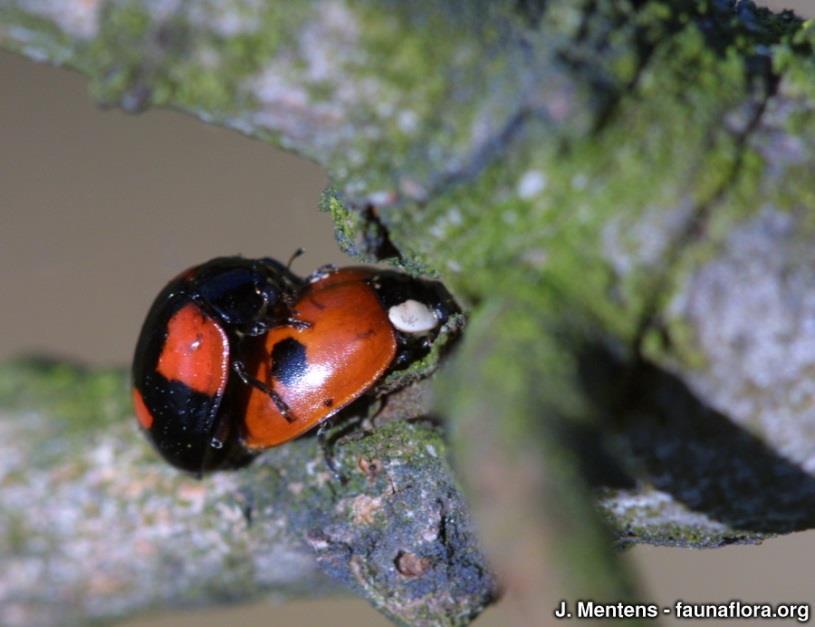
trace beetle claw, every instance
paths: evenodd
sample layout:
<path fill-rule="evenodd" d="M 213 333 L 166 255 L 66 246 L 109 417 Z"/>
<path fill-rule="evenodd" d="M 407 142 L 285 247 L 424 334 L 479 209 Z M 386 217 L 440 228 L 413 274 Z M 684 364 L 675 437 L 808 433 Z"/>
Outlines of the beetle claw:
<path fill-rule="evenodd" d="M 348 484 L 348 477 L 343 474 L 340 469 L 334 456 L 334 440 L 329 437 L 328 421 L 324 421 L 318 428 L 317 433 L 317 440 L 323 454 L 324 460 L 332 475 L 342 486 Z"/>
<path fill-rule="evenodd" d="M 291 313 L 296 314 L 286 319 L 286 324 L 300 331 L 310 329 L 313 325 L 312 323 L 295 317 L 297 312 L 294 311 Z"/>

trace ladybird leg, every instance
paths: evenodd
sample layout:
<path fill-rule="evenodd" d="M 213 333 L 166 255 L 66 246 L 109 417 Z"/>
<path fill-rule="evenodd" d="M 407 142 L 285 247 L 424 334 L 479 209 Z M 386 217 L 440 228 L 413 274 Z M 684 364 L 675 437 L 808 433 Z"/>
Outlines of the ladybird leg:
<path fill-rule="evenodd" d="M 335 439 L 330 437 L 329 428 L 329 419 L 321 423 L 317 430 L 317 442 L 323 454 L 324 460 L 326 464 L 333 476 L 339 483 L 343 485 L 347 484 L 348 479 L 340 470 L 334 455 L 334 449 Z"/>
<path fill-rule="evenodd" d="M 277 393 L 264 385 L 266 389 L 262 390 L 269 395 L 278 410 L 288 423 L 293 423 L 296 419 L 291 413 L 289 407 Z"/>
<path fill-rule="evenodd" d="M 254 278 L 254 289 L 257 295 L 263 300 L 258 312 L 258 318 L 263 318 L 265 315 L 273 299 L 273 295 L 268 284 L 261 282 L 260 278 L 261 274 L 260 269 L 261 263 L 257 261 L 253 262 Z"/>
<path fill-rule="evenodd" d="M 393 366 L 397 368 L 403 366 L 408 363 L 411 359 L 411 353 L 408 348 L 404 348 L 398 352 L 393 361 Z"/>
<path fill-rule="evenodd" d="M 251 326 L 244 330 L 237 333 L 252 337 L 256 337 L 264 334 L 270 329 L 269 324 L 261 320 L 253 322 Z"/>
<path fill-rule="evenodd" d="M 319 267 L 307 277 L 307 283 L 313 283 L 324 278 L 338 270 L 334 264 L 324 264 Z"/>
<path fill-rule="evenodd" d="M 269 396 L 282 416 L 290 423 L 294 422 L 297 418 L 292 415 L 289 407 L 277 392 L 264 383 L 259 380 L 249 376 L 242 362 L 237 360 L 233 362 L 233 369 L 244 384 L 254 387 Z"/>
<path fill-rule="evenodd" d="M 311 328 L 313 323 L 303 320 L 296 317 L 298 312 L 293 310 L 291 311 L 292 315 L 286 319 L 286 324 L 298 330 L 305 330 Z"/>

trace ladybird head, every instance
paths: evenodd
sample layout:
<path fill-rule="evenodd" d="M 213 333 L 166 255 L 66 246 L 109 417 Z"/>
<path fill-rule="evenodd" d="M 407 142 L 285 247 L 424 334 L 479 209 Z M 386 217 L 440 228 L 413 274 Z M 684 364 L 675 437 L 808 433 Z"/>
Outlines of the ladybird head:
<path fill-rule="evenodd" d="M 447 321 L 451 314 L 458 312 L 458 308 L 450 295 L 440 282 L 418 279 L 402 273 L 390 271 L 379 271 L 369 281 L 383 306 L 387 310 L 390 321 L 398 331 L 412 335 L 424 335 L 438 328 Z"/>
<path fill-rule="evenodd" d="M 200 266 L 196 272 L 192 282 L 192 293 L 194 298 L 204 310 L 223 323 L 226 328 L 245 335 L 258 335 L 264 333 L 268 328 L 285 320 L 289 316 L 288 305 L 303 282 L 278 261 L 270 259 L 251 260 L 238 257 L 224 257 L 214 259 Z"/>
<path fill-rule="evenodd" d="M 394 365 L 397 369 L 404 367 L 427 354 L 442 328 L 452 315 L 458 313 L 459 309 L 446 289 L 438 282 L 419 279 L 401 273 L 389 271 L 379 271 L 368 281 L 375 291 L 380 302 L 387 312 L 389 321 L 397 332 L 399 348 Z"/>

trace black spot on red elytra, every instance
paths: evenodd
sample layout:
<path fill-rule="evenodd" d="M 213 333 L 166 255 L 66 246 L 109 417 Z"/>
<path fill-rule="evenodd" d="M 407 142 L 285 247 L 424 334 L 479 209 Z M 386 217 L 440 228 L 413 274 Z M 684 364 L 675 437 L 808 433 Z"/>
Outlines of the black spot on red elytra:
<path fill-rule="evenodd" d="M 308 366 L 305 346 L 293 338 L 287 338 L 275 344 L 271 352 L 271 375 L 275 380 L 288 387 L 292 385 L 306 373 Z"/>

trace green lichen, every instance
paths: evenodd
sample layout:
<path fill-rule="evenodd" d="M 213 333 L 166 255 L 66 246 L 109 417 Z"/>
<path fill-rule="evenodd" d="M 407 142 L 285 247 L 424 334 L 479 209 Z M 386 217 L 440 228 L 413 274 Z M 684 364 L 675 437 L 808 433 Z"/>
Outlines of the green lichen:
<path fill-rule="evenodd" d="M 286 7 L 273 3 L 264 5 L 259 15 L 247 8 L 246 20 L 252 24 L 248 31 L 231 37 L 212 33 L 190 43 L 189 47 L 195 54 L 191 57 L 183 53 L 172 60 L 175 70 L 167 82 L 169 88 L 166 102 L 173 102 L 186 109 L 207 111 L 221 115 L 250 108 L 253 100 L 244 82 L 258 73 L 279 51 L 293 46 L 293 37 L 308 16 L 308 4 Z M 207 57 L 218 59 L 214 64 L 207 61 Z"/>
<path fill-rule="evenodd" d="M 621 547 L 636 543 L 642 543 L 660 546 L 669 546 L 707 548 L 715 548 L 732 544 L 754 544 L 773 537 L 768 534 L 717 527 L 713 525 L 700 524 L 696 526 L 680 522 L 662 522 L 663 511 L 658 507 L 643 507 L 633 511 L 615 515 L 604 514 L 607 524 L 613 529 Z"/>
<path fill-rule="evenodd" d="M 79 63 L 76 56 L 82 46 L 59 28 L 53 21 L 27 12 L 16 6 L 0 6 L 0 46 L 15 52 L 40 60 L 45 59 L 54 64 L 76 67 Z M 20 31 L 25 31 L 25 36 L 21 36 Z"/>
<path fill-rule="evenodd" d="M 692 273 L 719 254 L 722 246 L 734 229 L 750 220 L 761 210 L 768 208 L 795 213 L 801 220 L 799 227 L 802 239 L 813 230 L 809 213 L 800 209 L 815 205 L 815 195 L 805 173 L 813 170 L 812 149 L 807 139 L 815 130 L 815 115 L 810 107 L 800 106 L 802 96 L 797 90 L 796 70 L 805 65 L 811 74 L 813 68 L 809 47 L 801 47 L 801 34 L 807 30 L 799 21 L 783 18 L 785 43 L 771 48 L 774 71 L 779 72 L 779 87 L 767 96 L 763 108 L 771 110 L 776 107 L 793 108 L 781 118 L 783 126 L 777 129 L 778 113 L 772 113 L 773 120 L 769 129 L 761 128 L 767 115 L 759 111 L 758 117 L 741 136 L 725 138 L 719 141 L 708 152 L 717 157 L 721 173 L 730 173 L 727 178 L 708 187 L 708 201 L 701 206 L 711 205 L 704 222 L 704 238 L 682 242 L 684 247 L 679 262 L 672 266 L 671 288 L 665 289 L 660 310 L 667 311 L 666 306 Z M 702 370 L 705 366 L 705 358 L 686 321 L 663 314 L 662 327 L 644 338 L 644 354 L 658 362 L 667 357 L 691 369 Z M 791 137 L 800 138 L 807 146 L 795 149 L 798 153 L 807 155 L 805 163 L 796 154 L 789 163 L 783 152 L 773 155 L 773 149 L 762 145 L 782 128 Z M 660 338 L 665 332 L 671 338 L 667 346 Z M 773 168 L 768 168 L 767 158 L 774 159 Z"/>
<path fill-rule="evenodd" d="M 0 545 L 5 553 L 10 554 L 18 552 L 30 543 L 32 532 L 28 527 L 23 516 L 12 512 L 3 512 L 2 536 L 0 536 Z"/>
<path fill-rule="evenodd" d="M 23 358 L 0 363 L 0 407 L 10 411 L 32 411 L 51 416 L 60 416 L 64 435 L 81 437 L 90 432 L 117 424 L 130 414 L 131 410 L 126 374 L 121 369 L 107 369 L 91 370 L 64 362 L 32 358 Z"/>
<path fill-rule="evenodd" d="M 570 443 L 569 433 L 574 426 L 585 424 L 594 414 L 581 383 L 583 366 L 574 345 L 593 343 L 593 325 L 575 309 L 561 303 L 539 295 L 535 298 L 509 299 L 480 310 L 471 320 L 466 337 L 452 364 L 440 377 L 438 395 L 445 415 L 451 418 L 455 460 L 465 477 L 480 476 L 473 482 L 480 487 L 512 484 L 512 490 L 529 496 L 514 507 L 519 508 L 514 525 L 507 525 L 494 512 L 513 506 L 499 488 L 482 495 L 476 503 L 488 537 L 499 547 L 512 544 L 512 538 L 519 535 L 534 543 L 546 543 L 544 553 L 553 555 L 554 563 L 568 563 L 572 586 L 581 595 L 604 599 L 627 598 L 631 593 L 630 583 L 611 552 L 587 491 L 582 486 L 579 458 Z"/>
<path fill-rule="evenodd" d="M 351 497 L 363 494 L 377 492 L 377 485 L 372 483 L 372 474 L 367 474 L 362 470 L 360 462 L 396 463 L 414 467 L 426 465 L 430 451 L 435 451 L 437 457 L 444 459 L 446 452 L 446 446 L 438 429 L 430 426 L 404 420 L 396 420 L 385 424 L 366 432 L 339 438 L 333 448 L 344 483 L 337 491 L 337 497 Z M 379 471 L 378 479 L 379 483 L 385 480 Z M 383 483 L 378 487 L 386 491 L 387 486 Z M 385 524 L 385 520 L 380 519 L 380 524 Z"/>
<path fill-rule="evenodd" d="M 449 350 L 451 345 L 462 332 L 467 319 L 461 314 L 453 314 L 443 327 L 433 342 L 427 354 L 411 363 L 404 369 L 395 370 L 388 374 L 378 387 L 378 393 L 383 394 L 402 388 L 419 380 L 429 377 L 438 368 L 442 356 Z"/>
<path fill-rule="evenodd" d="M 103 11 L 99 35 L 87 49 L 85 64 L 92 75 L 91 92 L 96 99 L 104 103 L 114 104 L 122 101 L 127 92 L 141 86 L 147 90 L 146 82 L 150 77 L 151 70 L 144 59 L 145 52 L 152 44 L 151 38 L 156 36 L 153 31 L 151 17 L 146 8 L 135 2 L 107 3 Z M 128 105 L 129 109 L 141 108 L 146 102 Z M 157 58 L 153 63 L 161 62 Z"/>
<path fill-rule="evenodd" d="M 779 76 L 783 76 L 792 96 L 800 95 L 806 96 L 811 100 L 815 95 L 812 84 L 811 75 L 813 63 L 812 52 L 815 47 L 815 20 L 809 20 L 802 23 L 794 30 L 772 46 L 772 53 L 773 69 Z"/>
<path fill-rule="evenodd" d="M 603 250 L 605 229 L 616 220 L 625 234 L 646 212 L 674 206 L 681 201 L 702 208 L 730 178 L 740 147 L 723 126 L 724 117 L 741 103 L 747 93 L 742 59 L 736 54 L 721 56 L 709 50 L 695 24 L 690 26 L 655 53 L 636 90 L 622 99 L 615 115 L 601 134 L 570 145 L 568 150 L 547 144 L 548 127 L 530 119 L 520 140 L 501 159 L 488 166 L 475 181 L 454 187 L 426 205 L 385 209 L 380 213 L 393 241 L 406 257 L 429 261 L 456 293 L 468 301 L 504 288 L 536 291 L 545 281 L 601 319 L 616 334 L 631 336 L 656 282 L 665 278 L 653 274 L 651 264 L 635 250 L 630 251 L 633 271 L 616 284 Z M 531 197 L 524 197 L 523 176 L 539 177 L 543 188 Z M 694 93 L 680 87 L 690 66 L 701 86 Z M 607 297 L 611 288 L 619 295 L 614 301 Z M 506 276 L 517 276 L 517 281 L 506 280 Z"/>
<path fill-rule="evenodd" d="M 477 116 L 491 113 L 473 96 L 494 82 L 496 91 L 503 88 L 508 99 L 496 100 L 491 118 L 498 122 L 516 110 L 520 83 L 504 81 L 510 74 L 506 71 L 520 54 L 519 47 L 506 36 L 515 18 L 503 3 L 453 6 L 444 4 L 429 10 L 427 3 L 394 4 L 393 9 L 385 12 L 376 3 L 356 2 L 353 6 L 362 53 L 345 58 L 338 81 L 360 85 L 375 92 L 375 99 L 366 101 L 348 111 L 350 123 L 360 130 L 340 152 L 324 156 L 337 186 L 346 193 L 362 180 L 373 192 L 403 186 L 409 194 L 419 193 L 448 166 L 451 158 L 462 159 L 471 147 L 471 127 Z M 491 51 L 485 55 L 477 53 L 484 45 Z M 386 129 L 385 133 L 375 132 L 374 128 Z M 439 115 L 440 110 L 446 113 L 444 120 Z"/>
<path fill-rule="evenodd" d="M 244 30 L 228 36 L 216 31 L 193 28 L 188 21 L 190 16 L 182 12 L 158 19 L 139 1 L 129 0 L 124 2 L 108 3 L 103 11 L 101 32 L 87 51 L 85 64 L 93 77 L 92 94 L 103 103 L 118 103 L 128 109 L 139 109 L 151 104 L 204 112 L 213 119 L 223 119 L 229 114 L 252 107 L 252 97 L 244 82 L 255 75 L 280 49 L 292 45 L 292 36 L 309 13 L 307 4 L 283 8 L 275 3 L 253 8 L 239 3 L 222 9 L 216 4 L 203 3 L 199 10 L 209 14 L 214 24 L 220 19 L 219 10 L 234 12 L 233 19 L 245 19 Z"/>
<path fill-rule="evenodd" d="M 343 252 L 364 262 L 373 262 L 379 260 L 375 252 L 383 248 L 385 235 L 381 226 L 377 222 L 372 220 L 363 212 L 347 206 L 340 200 L 337 190 L 331 186 L 323 191 L 320 202 L 320 210 L 329 213 L 334 223 L 335 237 L 340 248 Z"/>

